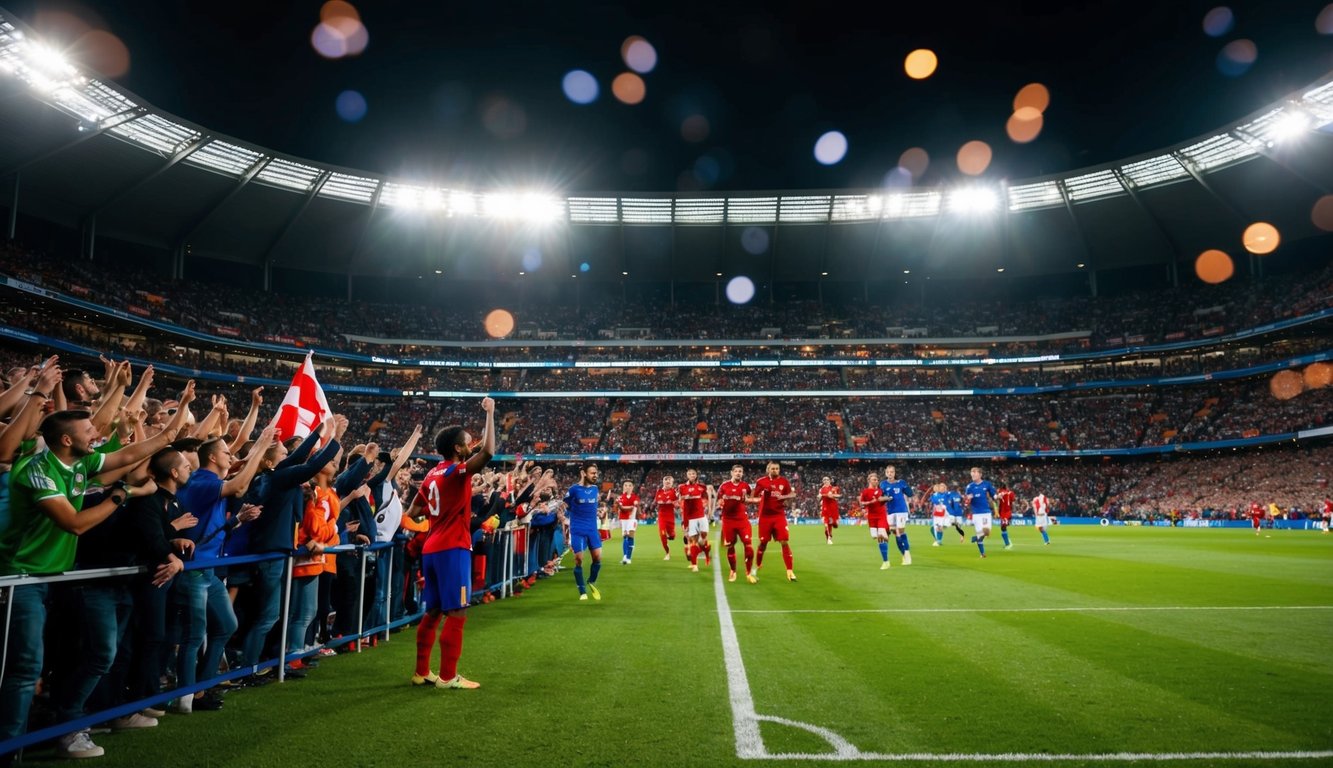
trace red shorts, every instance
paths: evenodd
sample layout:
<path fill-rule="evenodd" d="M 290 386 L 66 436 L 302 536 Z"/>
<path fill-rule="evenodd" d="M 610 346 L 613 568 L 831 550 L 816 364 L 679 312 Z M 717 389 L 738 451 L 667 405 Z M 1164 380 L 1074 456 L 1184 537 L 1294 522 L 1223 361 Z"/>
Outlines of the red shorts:
<path fill-rule="evenodd" d="M 722 522 L 722 535 L 723 543 L 728 546 L 733 545 L 738 537 L 747 546 L 751 544 L 752 529 L 749 519 L 736 520 L 724 518 Z"/>
<path fill-rule="evenodd" d="M 605 541 L 610 540 L 612 533 L 609 529 L 599 529 L 599 537 L 601 541 Z"/>
<path fill-rule="evenodd" d="M 669 538 L 674 538 L 676 531 L 676 522 L 674 514 L 668 516 L 664 516 L 659 513 L 658 523 L 660 531 Z"/>
<path fill-rule="evenodd" d="M 758 521 L 758 536 L 761 542 L 769 540 L 776 540 L 780 542 L 788 542 L 788 523 L 785 515 L 761 515 Z"/>
<path fill-rule="evenodd" d="M 867 513 L 866 518 L 866 525 L 871 528 L 888 529 L 888 517 L 886 512 L 882 513 Z"/>
<path fill-rule="evenodd" d="M 836 524 L 840 519 L 839 513 L 834 512 L 832 513 L 825 513 L 821 514 L 822 520 L 825 524 Z"/>
<path fill-rule="evenodd" d="M 1002 525 L 1006 526 L 1011 525 L 1012 513 L 1007 515 L 1002 514 L 998 515 L 1000 521 Z"/>
<path fill-rule="evenodd" d="M 1252 527 L 1256 529 L 1261 528 L 1262 518 L 1252 518 Z"/>

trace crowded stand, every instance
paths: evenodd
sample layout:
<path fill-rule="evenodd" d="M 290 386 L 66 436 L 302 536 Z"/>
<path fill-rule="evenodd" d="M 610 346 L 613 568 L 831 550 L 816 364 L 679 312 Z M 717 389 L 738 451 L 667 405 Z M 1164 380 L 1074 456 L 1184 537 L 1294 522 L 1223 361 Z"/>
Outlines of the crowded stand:
<path fill-rule="evenodd" d="M 1127 296 L 1044 299 L 1020 302 L 946 302 L 884 306 L 873 304 L 834 308 L 810 302 L 771 306 L 663 306 L 615 301 L 581 303 L 577 308 L 549 305 L 512 307 L 517 323 L 513 338 L 600 339 L 622 328 L 638 329 L 637 337 L 655 339 L 869 338 L 880 339 L 923 337 L 956 338 L 1052 334 L 1086 330 L 1090 336 L 1069 342 L 1053 342 L 1047 351 L 1098 349 L 1208 336 L 1309 313 L 1333 305 L 1333 268 L 1326 266 L 1313 275 L 1282 275 L 1258 282 L 1141 290 Z M 491 307 L 470 309 L 373 304 L 353 299 L 336 301 L 261 292 L 191 280 L 171 281 L 146 270 L 120 265 L 110 272 L 94 264 L 59 258 L 10 243 L 0 249 L 0 272 L 19 280 L 142 317 L 151 317 L 202 332 L 233 338 L 383 354 L 438 353 L 438 348 L 390 340 L 483 341 L 482 317 Z M 376 343 L 348 340 L 350 336 L 383 339 Z M 790 327 L 793 316 L 804 319 L 799 329 Z M 986 353 L 1011 350 L 1003 345 Z"/>

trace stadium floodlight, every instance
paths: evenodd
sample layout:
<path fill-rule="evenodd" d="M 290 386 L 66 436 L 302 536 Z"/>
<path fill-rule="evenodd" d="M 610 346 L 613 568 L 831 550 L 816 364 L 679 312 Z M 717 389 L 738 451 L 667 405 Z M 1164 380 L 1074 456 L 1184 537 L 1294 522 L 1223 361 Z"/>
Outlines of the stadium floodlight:
<path fill-rule="evenodd" d="M 999 205 L 999 195 L 995 190 L 985 187 L 972 186 L 955 189 L 948 194 L 948 208 L 951 212 L 965 214 L 974 214 L 989 213 L 995 211 Z"/>
<path fill-rule="evenodd" d="M 477 201 L 476 196 L 471 193 L 464 191 L 455 190 L 450 193 L 448 204 L 448 208 L 452 215 L 465 216 L 475 216 L 477 213 Z"/>
<path fill-rule="evenodd" d="M 1311 116 L 1306 112 L 1299 110 L 1289 110 L 1273 124 L 1270 135 L 1272 143 L 1281 143 L 1298 137 L 1310 129 L 1312 122 Z"/>
<path fill-rule="evenodd" d="M 561 207 L 558 201 L 550 196 L 538 193 L 491 193 L 482 196 L 482 209 L 487 217 L 500 220 L 523 221 L 535 223 L 547 223 L 555 220 L 561 215 Z"/>
<path fill-rule="evenodd" d="M 437 188 L 428 188 L 422 193 L 421 202 L 422 207 L 428 210 L 442 210 L 445 206 L 445 199 L 443 191 Z"/>

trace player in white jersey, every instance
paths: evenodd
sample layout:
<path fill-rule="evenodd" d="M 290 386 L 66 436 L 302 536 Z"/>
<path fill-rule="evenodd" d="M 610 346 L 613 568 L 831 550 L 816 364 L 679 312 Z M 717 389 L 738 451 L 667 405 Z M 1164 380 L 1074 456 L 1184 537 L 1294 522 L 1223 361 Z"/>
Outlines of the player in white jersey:
<path fill-rule="evenodd" d="M 1043 494 L 1040 493 L 1032 499 L 1031 504 L 1035 520 L 1035 524 L 1043 539 L 1044 545 L 1049 545 L 1050 541 L 1047 531 L 1050 524 L 1049 511 L 1049 499 Z"/>

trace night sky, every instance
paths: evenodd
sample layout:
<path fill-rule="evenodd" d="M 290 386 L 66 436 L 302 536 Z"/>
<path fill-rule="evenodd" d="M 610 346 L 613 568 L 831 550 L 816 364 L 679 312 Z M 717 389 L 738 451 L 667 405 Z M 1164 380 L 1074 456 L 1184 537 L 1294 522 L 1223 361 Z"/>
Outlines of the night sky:
<path fill-rule="evenodd" d="M 157 106 L 211 129 L 286 153 L 402 179 L 470 189 L 537 186 L 564 192 L 864 188 L 881 185 L 907 148 L 924 147 L 932 162 L 915 184 L 949 184 L 960 177 L 953 157 L 963 142 L 979 138 L 995 149 L 984 179 L 1021 179 L 1114 160 L 1177 143 L 1246 115 L 1333 70 L 1333 37 L 1317 32 L 1317 18 L 1333 32 L 1333 5 L 1321 20 L 1325 2 L 1231 2 L 1233 24 L 1218 37 L 1205 34 L 1204 18 L 1217 3 L 1170 2 L 839 3 L 660 3 L 354 2 L 370 38 L 362 55 L 329 61 L 310 45 L 322 2 L 10 2 L 9 9 L 84 60 L 117 69 L 100 29 L 124 41 L 129 70 L 112 79 Z M 611 96 L 610 80 L 627 69 L 620 46 L 631 34 L 644 37 L 658 53 L 642 103 L 628 107 Z M 1016 91 L 1029 82 L 1045 83 L 1052 95 L 1038 139 L 1017 145 L 1004 134 Z M 562 92 L 562 77 L 577 68 L 595 76 L 601 93 L 591 105 L 575 105 Z M 830 129 L 845 133 L 850 147 L 841 163 L 823 167 L 812 154 L 816 139 Z M 938 54 L 939 70 L 919 82 L 904 74 L 904 56 L 920 47 Z M 334 102 L 346 89 L 363 94 L 368 112 L 355 124 L 338 117 Z M 1224 45 L 1251 40 L 1258 54 L 1252 65 L 1218 66 Z M 693 114 L 707 121 L 707 135 L 691 138 L 682 136 L 682 122 Z"/>

